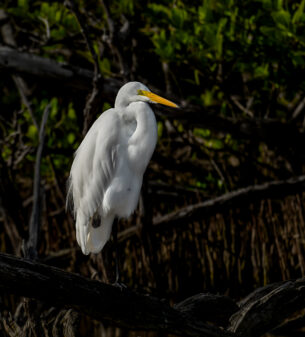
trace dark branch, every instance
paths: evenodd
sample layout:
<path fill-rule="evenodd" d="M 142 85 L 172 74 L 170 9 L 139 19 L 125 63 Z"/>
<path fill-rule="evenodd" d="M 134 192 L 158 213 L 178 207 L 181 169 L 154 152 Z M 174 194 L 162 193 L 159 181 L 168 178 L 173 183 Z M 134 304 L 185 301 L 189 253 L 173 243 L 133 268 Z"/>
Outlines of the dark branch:
<path fill-rule="evenodd" d="M 233 300 L 226 296 L 216 295 L 212 294 L 200 293 L 188 298 L 174 306 L 176 309 L 184 313 L 188 316 L 199 321 L 203 320 L 211 322 L 216 323 L 221 326 L 227 326 L 230 318 L 239 308 Z"/>
<path fill-rule="evenodd" d="M 0 71 L 6 70 L 13 73 L 29 75 L 43 79 L 46 84 L 46 80 L 53 80 L 57 83 L 61 82 L 63 86 L 67 86 L 75 89 L 88 91 L 88 88 L 93 77 L 93 72 L 89 70 L 75 67 L 63 63 L 59 63 L 53 60 L 41 57 L 33 54 L 21 52 L 9 47 L 0 46 Z M 111 90 L 111 95 L 113 94 L 113 90 Z M 119 86 L 118 82 L 117 89 Z"/>
<path fill-rule="evenodd" d="M 148 330 L 161 331 L 184 336 L 229 337 L 234 335 L 211 325 L 193 320 L 182 312 L 171 307 L 163 301 L 151 296 L 142 295 L 130 290 L 113 286 L 89 279 L 32 261 L 18 258 L 5 254 L 0 254 L 0 290 L 45 301 L 52 305 L 56 305 L 73 308 L 96 319 L 109 322 L 116 325 L 134 330 Z"/>
<path fill-rule="evenodd" d="M 187 217 L 188 221 L 199 216 L 206 216 L 211 214 L 220 213 L 229 208 L 238 207 L 245 204 L 259 200 L 273 198 L 282 198 L 282 197 L 304 191 L 305 187 L 305 175 L 302 176 L 291 178 L 287 180 L 267 182 L 260 185 L 255 185 L 242 188 L 232 192 L 227 193 L 216 198 L 212 199 L 196 204 L 187 206 L 176 211 L 154 220 L 153 224 L 159 228 L 161 226 L 176 224 L 180 221 L 184 221 Z"/>
<path fill-rule="evenodd" d="M 94 69 L 95 77 L 101 76 L 100 72 L 98 60 L 98 57 L 94 49 L 89 33 L 89 29 L 87 25 L 86 21 L 83 16 L 80 12 L 77 6 L 73 0 L 65 0 L 65 4 L 67 8 L 71 10 L 74 14 L 79 24 L 81 31 L 82 34 L 85 40 L 90 53 L 93 59 L 94 63 Z"/>
<path fill-rule="evenodd" d="M 304 309 L 305 305 L 305 279 L 301 279 L 296 281 L 286 281 L 273 285 L 271 285 L 267 292 L 264 288 L 260 289 L 251 296 L 244 302 L 239 311 L 235 313 L 231 319 L 230 331 L 237 333 L 238 336 L 249 336 L 253 337 L 260 336 L 281 324 L 287 318 L 299 310 Z"/>
<path fill-rule="evenodd" d="M 3 291 L 44 301 L 53 306 L 69 307 L 98 320 L 105 321 L 118 326 L 135 330 L 149 330 L 169 333 L 184 336 L 202 336 L 211 337 L 230 336 L 257 337 L 279 326 L 297 312 L 305 309 L 305 278 L 294 281 L 285 281 L 269 285 L 253 292 L 245 299 L 239 303 L 239 310 L 233 301 L 226 297 L 209 294 L 199 294 L 189 298 L 172 308 L 164 301 L 148 295 L 143 295 L 128 289 L 116 287 L 60 270 L 60 269 L 42 264 L 29 260 L 17 258 L 0 252 L 0 291 Z M 205 323 L 206 321 L 215 322 L 225 327 L 230 316 L 230 325 L 227 331 Z"/>
<path fill-rule="evenodd" d="M 39 143 L 36 156 L 33 187 L 33 205 L 31 217 L 29 227 L 29 237 L 28 241 L 26 245 L 26 256 L 36 260 L 37 256 L 37 246 L 40 227 L 41 203 L 41 177 L 40 170 L 42 154 L 44 145 L 45 133 L 45 128 L 50 110 L 51 104 L 49 103 L 44 110 L 40 127 L 39 134 Z"/>
<path fill-rule="evenodd" d="M 126 81 L 130 80 L 131 72 L 125 57 L 124 56 L 124 44 L 126 44 L 126 39 L 129 34 L 130 28 L 129 21 L 125 18 L 125 23 L 119 30 L 117 26 L 113 20 L 112 21 L 108 0 L 101 0 L 102 5 L 106 16 L 107 23 L 109 31 L 109 36 L 106 40 L 113 53 L 117 56 L 118 60 L 124 80 Z"/>
<path fill-rule="evenodd" d="M 239 208 L 243 205 L 251 203 L 259 200 L 273 198 L 280 198 L 298 193 L 304 191 L 305 187 L 305 175 L 304 175 L 286 180 L 267 182 L 260 185 L 256 185 L 250 186 L 233 191 L 212 199 L 196 204 L 190 205 L 160 217 L 154 218 L 152 229 L 159 231 L 165 229 L 169 226 L 176 225 L 180 223 L 188 222 L 199 217 L 204 217 L 212 214 L 221 213 L 230 208 Z M 137 233 L 139 229 L 136 225 L 119 233 L 119 241 L 125 240 L 131 237 Z"/>

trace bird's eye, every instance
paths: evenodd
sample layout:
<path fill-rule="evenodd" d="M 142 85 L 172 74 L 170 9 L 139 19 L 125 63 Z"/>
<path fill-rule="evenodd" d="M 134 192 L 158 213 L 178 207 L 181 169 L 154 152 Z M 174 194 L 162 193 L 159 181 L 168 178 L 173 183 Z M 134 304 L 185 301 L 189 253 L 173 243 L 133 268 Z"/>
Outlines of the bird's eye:
<path fill-rule="evenodd" d="M 142 95 L 145 96 L 145 94 L 143 90 L 139 90 L 137 91 L 138 95 Z"/>

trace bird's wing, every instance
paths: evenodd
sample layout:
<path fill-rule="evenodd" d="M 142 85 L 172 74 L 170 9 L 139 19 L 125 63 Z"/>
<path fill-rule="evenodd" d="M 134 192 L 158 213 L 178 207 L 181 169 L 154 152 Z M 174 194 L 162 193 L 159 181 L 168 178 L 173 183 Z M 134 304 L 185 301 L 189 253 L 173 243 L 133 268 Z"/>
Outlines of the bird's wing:
<path fill-rule="evenodd" d="M 104 194 L 114 174 L 117 163 L 117 155 L 120 124 L 119 118 L 113 108 L 104 112 L 91 127 L 76 153 L 71 169 L 68 194 L 73 201 L 74 211 L 76 218 L 80 211 L 83 217 L 87 223 L 101 205 L 103 201 Z"/>

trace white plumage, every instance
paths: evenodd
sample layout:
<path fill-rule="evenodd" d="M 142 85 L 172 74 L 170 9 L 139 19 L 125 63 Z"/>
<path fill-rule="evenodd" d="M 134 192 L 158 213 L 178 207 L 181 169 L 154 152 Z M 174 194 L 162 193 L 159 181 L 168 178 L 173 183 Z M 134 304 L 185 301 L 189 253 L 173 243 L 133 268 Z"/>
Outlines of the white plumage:
<path fill-rule="evenodd" d="M 68 194 L 67 201 L 73 201 L 74 214 L 76 221 L 76 238 L 84 254 L 100 252 L 110 237 L 112 224 L 115 217 L 121 218 L 130 216 L 137 206 L 144 172 L 155 148 L 157 140 L 157 123 L 153 112 L 148 103 L 159 103 L 175 107 L 177 105 L 150 92 L 148 88 L 139 82 L 129 82 L 120 89 L 115 100 L 115 107 L 106 111 L 95 121 L 77 150 L 71 169 L 68 185 Z"/>

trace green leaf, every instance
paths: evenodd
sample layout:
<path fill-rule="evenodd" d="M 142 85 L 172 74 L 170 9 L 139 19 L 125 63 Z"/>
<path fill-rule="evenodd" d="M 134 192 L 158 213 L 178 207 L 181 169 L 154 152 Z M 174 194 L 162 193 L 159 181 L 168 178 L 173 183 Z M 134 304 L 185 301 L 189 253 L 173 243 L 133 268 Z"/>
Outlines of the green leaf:
<path fill-rule="evenodd" d="M 287 27 L 289 27 L 291 20 L 291 16 L 289 12 L 283 9 L 272 13 L 271 15 L 275 23 L 282 26 Z"/>
<path fill-rule="evenodd" d="M 206 90 L 204 94 L 201 95 L 201 98 L 205 106 L 209 106 L 212 105 L 213 101 L 213 92 L 209 90 Z"/>
<path fill-rule="evenodd" d="M 58 112 L 58 99 L 55 97 L 52 98 L 50 104 L 51 102 L 50 118 L 52 119 L 56 119 L 56 116 Z"/>
<path fill-rule="evenodd" d="M 194 71 L 194 75 L 195 83 L 198 85 L 200 85 L 200 80 L 199 75 L 200 73 L 198 69 L 195 69 Z"/>
<path fill-rule="evenodd" d="M 304 13 L 305 1 L 305 0 L 302 0 L 302 1 L 299 5 L 298 9 L 295 12 L 292 19 L 292 23 L 294 23 L 294 24 L 299 22 L 300 20 L 300 19 Z"/>
<path fill-rule="evenodd" d="M 106 101 L 103 105 L 102 111 L 103 110 L 104 111 L 109 109 L 112 108 L 111 104 L 107 102 Z"/>
<path fill-rule="evenodd" d="M 254 74 L 255 78 L 267 78 L 269 74 L 269 64 L 265 64 L 260 66 L 259 66 L 255 68 L 255 72 Z"/>
<path fill-rule="evenodd" d="M 32 141 L 36 141 L 38 138 L 38 131 L 36 127 L 37 126 L 31 125 L 28 127 L 27 136 L 27 137 L 31 139 Z"/>
<path fill-rule="evenodd" d="M 163 133 L 163 123 L 159 121 L 158 121 L 157 125 L 158 131 L 158 137 L 161 138 Z"/>
<path fill-rule="evenodd" d="M 28 0 L 18 0 L 18 7 L 19 7 L 25 10 L 28 10 L 29 6 Z"/>
<path fill-rule="evenodd" d="M 99 61 L 100 68 L 102 73 L 109 76 L 111 73 L 111 64 L 108 58 L 104 57 L 103 59 Z"/>
<path fill-rule="evenodd" d="M 177 8 L 173 8 L 171 12 L 171 19 L 174 26 L 178 28 L 182 28 L 184 24 L 184 23 L 187 19 L 187 12 L 183 9 Z"/>
<path fill-rule="evenodd" d="M 199 136 L 203 138 L 209 138 L 211 135 L 211 131 L 209 129 L 195 128 L 193 131 L 194 135 Z"/>
<path fill-rule="evenodd" d="M 76 120 L 76 113 L 73 107 L 73 103 L 71 102 L 70 101 L 68 108 L 68 118 L 72 120 Z"/>
<path fill-rule="evenodd" d="M 76 137 L 74 133 L 69 133 L 67 137 L 67 140 L 69 144 L 73 144 L 75 141 Z"/>

